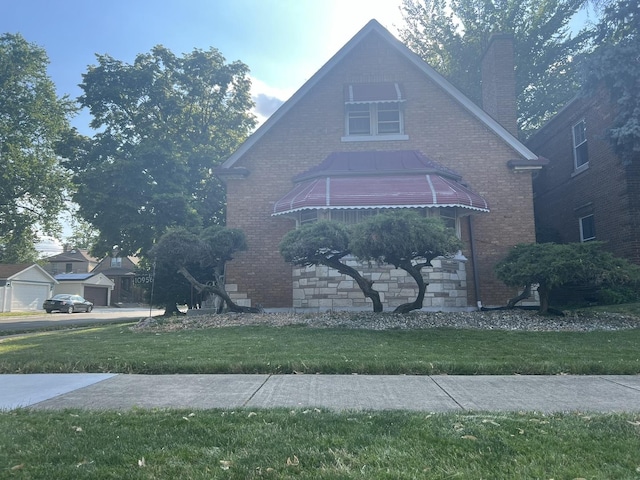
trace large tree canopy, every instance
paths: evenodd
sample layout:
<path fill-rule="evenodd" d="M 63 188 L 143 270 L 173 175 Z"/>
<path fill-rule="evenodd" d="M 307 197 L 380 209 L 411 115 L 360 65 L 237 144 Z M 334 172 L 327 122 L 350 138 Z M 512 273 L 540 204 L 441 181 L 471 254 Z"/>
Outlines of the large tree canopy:
<path fill-rule="evenodd" d="M 604 84 L 609 90 L 612 100 L 619 110 L 609 133 L 609 137 L 614 149 L 620 156 L 625 165 L 640 160 L 640 5 L 637 0 L 619 0 L 607 2 L 600 21 L 596 28 L 596 50 L 587 58 L 585 71 L 587 79 L 586 90 L 590 92 Z"/>
<path fill-rule="evenodd" d="M 561 106 L 574 96 L 578 86 L 578 70 L 572 59 L 586 48 L 588 43 L 588 35 L 585 31 L 574 36 L 570 34 L 568 25 L 571 18 L 583 5 L 585 0 L 403 0 L 403 16 L 406 26 L 399 32 L 404 43 L 479 105 L 481 100 L 481 87 L 480 64 L 484 49 L 491 34 L 496 33 L 513 33 L 515 42 L 514 46 L 519 129 L 524 134 L 535 129 L 556 113 Z"/>
<path fill-rule="evenodd" d="M 77 189 L 74 199 L 79 206 L 79 214 L 99 230 L 101 234 L 93 253 L 99 255 L 107 252 L 117 243 L 127 255 L 147 251 L 168 228 L 179 226 L 199 228 L 224 222 L 224 191 L 213 173 L 213 168 L 234 151 L 246 137 L 256 122 L 251 113 L 250 83 L 247 66 L 240 62 L 226 63 L 224 57 L 215 49 L 204 51 L 197 49 L 179 58 L 162 46 L 155 46 L 150 53 L 138 55 L 133 64 L 126 64 L 107 55 L 97 55 L 98 66 L 91 66 L 83 76 L 81 105 L 88 108 L 93 118 L 91 126 L 100 131 L 91 139 L 77 142 L 70 151 L 68 165 L 75 172 L 74 179 Z"/>
<path fill-rule="evenodd" d="M 0 263 L 13 263 L 31 261 L 36 258 L 35 243 L 36 232 L 40 229 L 46 233 L 55 233 L 59 228 L 57 216 L 64 206 L 65 188 L 70 185 L 67 175 L 59 165 L 55 150 L 56 144 L 69 128 L 69 118 L 74 110 L 73 104 L 66 98 L 57 98 L 54 85 L 45 71 L 49 62 L 45 50 L 29 43 L 20 35 L 5 34 L 0 37 Z"/>
<path fill-rule="evenodd" d="M 226 262 L 230 261 L 236 252 L 246 250 L 247 246 L 244 234 L 241 230 L 212 225 L 196 234 L 182 228 L 171 229 L 164 234 L 148 254 L 148 260 L 153 260 L 155 269 L 154 303 L 165 307 L 165 316 L 177 313 L 176 303 L 190 303 L 191 290 L 206 296 L 213 294 L 218 296 L 226 303 L 229 310 L 235 312 L 258 312 L 259 308 L 243 307 L 235 304 L 224 289 L 224 270 Z"/>

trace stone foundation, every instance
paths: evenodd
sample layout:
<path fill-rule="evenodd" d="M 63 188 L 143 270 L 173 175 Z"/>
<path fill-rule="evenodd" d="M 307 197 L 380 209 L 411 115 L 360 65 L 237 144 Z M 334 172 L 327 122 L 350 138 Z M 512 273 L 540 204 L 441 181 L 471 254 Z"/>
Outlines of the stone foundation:
<path fill-rule="evenodd" d="M 335 270 L 324 266 L 314 266 L 303 268 L 293 268 L 293 310 L 300 311 L 356 310 L 372 310 L 372 302 L 366 298 L 354 280 L 339 273 Z M 466 268 L 466 259 L 461 257 L 453 259 L 438 258 L 432 262 L 433 266 L 422 268 L 423 277 L 428 284 L 423 305 L 424 310 L 469 310 L 467 295 Z M 399 305 L 413 301 L 417 295 L 417 286 L 414 280 L 406 271 L 388 266 L 368 266 L 364 267 L 354 260 L 345 262 L 355 268 L 365 277 L 374 281 L 374 288 L 379 292 L 385 311 L 393 310 Z"/>

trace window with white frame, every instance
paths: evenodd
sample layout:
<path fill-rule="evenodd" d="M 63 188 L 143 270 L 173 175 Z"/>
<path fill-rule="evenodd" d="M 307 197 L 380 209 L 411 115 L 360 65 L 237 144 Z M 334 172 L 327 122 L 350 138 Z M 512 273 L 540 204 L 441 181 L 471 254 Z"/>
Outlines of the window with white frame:
<path fill-rule="evenodd" d="M 317 210 L 303 210 L 299 212 L 299 216 L 298 220 L 300 225 L 314 222 L 318 220 L 318 214 Z"/>
<path fill-rule="evenodd" d="M 330 210 L 330 217 L 331 221 L 334 221 L 352 225 L 353 224 L 359 223 L 366 218 L 371 216 L 377 214 L 378 210 L 376 209 L 361 209 L 359 210 L 341 209 Z"/>
<path fill-rule="evenodd" d="M 403 128 L 401 110 L 399 102 L 391 102 L 387 103 L 363 103 L 347 105 L 347 136 L 372 136 L 399 135 L 403 134 Z"/>
<path fill-rule="evenodd" d="M 594 215 L 592 214 L 579 218 L 580 236 L 581 242 L 585 242 L 593 240 L 596 238 L 595 231 L 595 226 Z"/>
<path fill-rule="evenodd" d="M 573 126 L 573 139 L 574 161 L 575 170 L 580 170 L 586 168 L 589 162 L 586 132 L 586 125 L 584 120 L 582 120 Z"/>
<path fill-rule="evenodd" d="M 402 91 L 398 83 L 375 83 L 371 84 L 354 84 L 345 86 L 345 135 L 341 140 L 346 141 L 393 140 L 403 140 L 408 139 L 404 132 L 403 104 L 404 100 Z"/>
<path fill-rule="evenodd" d="M 362 222 L 367 218 L 376 214 L 389 211 L 371 208 L 365 209 L 339 209 L 317 210 L 313 209 L 298 211 L 296 218 L 298 226 L 322 220 L 328 220 L 342 223 L 352 225 Z M 455 231 L 456 235 L 461 239 L 460 217 L 458 213 L 458 209 L 454 207 L 441 207 L 437 208 L 420 208 L 415 210 L 425 217 L 437 217 L 441 218 L 444 224 Z"/>

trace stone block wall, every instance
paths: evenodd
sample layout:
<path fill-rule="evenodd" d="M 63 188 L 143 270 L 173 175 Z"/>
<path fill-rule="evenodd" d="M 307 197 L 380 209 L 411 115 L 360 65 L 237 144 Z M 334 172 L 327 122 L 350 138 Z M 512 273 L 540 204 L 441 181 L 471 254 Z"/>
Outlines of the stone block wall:
<path fill-rule="evenodd" d="M 372 303 L 364 295 L 353 279 L 325 266 L 293 268 L 293 309 L 297 311 L 358 310 L 372 310 Z M 466 258 L 455 259 L 435 259 L 432 267 L 424 267 L 422 271 L 427 286 L 423 309 L 444 310 L 467 310 Z M 353 260 L 345 262 L 355 268 L 366 277 L 374 281 L 374 288 L 379 292 L 385 311 L 391 311 L 400 305 L 415 300 L 417 293 L 417 286 L 414 280 L 406 271 L 386 265 L 364 266 Z"/>

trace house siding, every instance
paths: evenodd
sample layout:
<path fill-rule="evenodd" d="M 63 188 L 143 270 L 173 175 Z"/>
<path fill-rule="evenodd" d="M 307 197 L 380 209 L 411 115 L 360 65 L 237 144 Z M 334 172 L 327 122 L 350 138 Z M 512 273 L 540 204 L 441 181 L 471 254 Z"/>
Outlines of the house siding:
<path fill-rule="evenodd" d="M 534 179 L 536 220 L 538 224 L 541 240 L 553 240 L 564 243 L 580 241 L 579 217 L 594 214 L 596 240 L 606 241 L 605 248 L 618 256 L 624 257 L 640 265 L 640 167 L 636 164 L 625 167 L 613 151 L 606 135 L 615 117 L 615 109 L 605 88 L 591 96 L 576 98 L 528 142 L 529 147 L 550 160 L 549 165 Z M 578 174 L 574 172 L 572 127 L 584 118 L 586 126 L 589 166 Z"/>
<path fill-rule="evenodd" d="M 292 188 L 292 177 L 320 163 L 334 151 L 419 150 L 432 159 L 459 172 L 469 187 L 489 201 L 491 213 L 474 216 L 474 237 L 478 247 L 476 262 L 481 283 L 479 299 L 474 294 L 472 261 L 467 264 L 468 305 L 475 305 L 478 299 L 486 305 L 502 305 L 516 293 L 496 279 L 493 270 L 495 263 L 504 257 L 513 245 L 534 241 L 531 175 L 512 172 L 507 166 L 507 161 L 520 157 L 508 145 L 383 39 L 374 32 L 359 43 L 245 153 L 235 165 L 246 168 L 250 173 L 246 179 L 227 179 L 227 226 L 242 229 L 247 236 L 248 250 L 239 254 L 227 266 L 226 284 L 255 304 L 270 308 L 292 307 L 293 303 L 293 269 L 280 256 L 278 245 L 284 234 L 296 225 L 291 219 L 270 216 L 275 202 Z M 343 142 L 344 128 L 343 85 L 362 82 L 397 82 L 401 84 L 407 100 L 404 106 L 405 141 Z M 468 259 L 471 255 L 467 222 L 463 219 L 462 234 L 465 245 L 463 253 Z"/>

